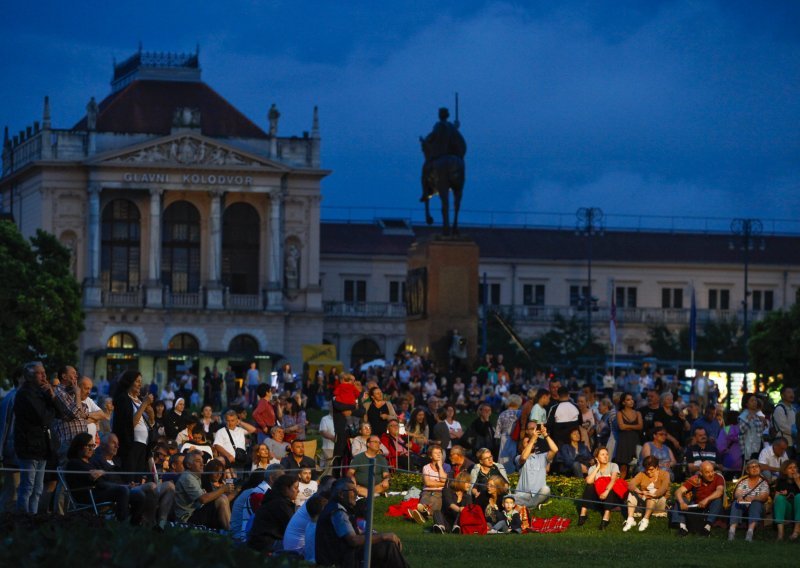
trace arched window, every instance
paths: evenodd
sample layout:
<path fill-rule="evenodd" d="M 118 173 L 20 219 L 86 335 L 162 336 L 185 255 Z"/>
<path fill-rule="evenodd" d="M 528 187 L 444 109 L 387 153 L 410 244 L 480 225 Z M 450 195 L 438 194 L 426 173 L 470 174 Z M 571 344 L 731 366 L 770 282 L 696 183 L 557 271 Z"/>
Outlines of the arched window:
<path fill-rule="evenodd" d="M 200 281 L 200 216 L 196 207 L 187 201 L 180 201 L 170 205 L 164 212 L 162 239 L 162 262 L 161 271 L 163 284 L 170 287 L 171 292 L 178 293 L 195 293 L 199 291 Z"/>
<path fill-rule="evenodd" d="M 366 363 L 382 357 L 381 351 L 378 345 L 373 339 L 365 338 L 355 343 L 351 351 L 351 367 L 361 363 Z"/>
<path fill-rule="evenodd" d="M 193 335 L 186 333 L 181 333 L 172 337 L 168 345 L 167 368 L 168 376 L 168 380 L 177 381 L 186 370 L 190 371 L 195 370 L 195 364 L 199 356 L 199 343 Z"/>
<path fill-rule="evenodd" d="M 125 332 L 120 332 L 111 336 L 107 342 L 107 349 L 135 349 L 138 347 L 138 343 L 136 339 L 132 334 Z"/>
<path fill-rule="evenodd" d="M 257 340 L 251 336 L 246 334 L 242 334 L 235 337 L 229 344 L 229 352 L 234 354 L 243 355 L 251 355 L 257 353 L 259 350 L 259 346 Z"/>
<path fill-rule="evenodd" d="M 174 336 L 170 341 L 168 345 L 168 351 L 194 352 L 199 352 L 199 344 L 197 340 L 193 335 L 186 333 L 181 333 Z"/>
<path fill-rule="evenodd" d="M 123 199 L 115 199 L 106 205 L 102 213 L 101 234 L 101 273 L 102 285 L 104 289 L 113 292 L 128 292 L 138 287 L 140 280 L 140 213 L 138 209 L 131 201 Z"/>
<path fill-rule="evenodd" d="M 223 217 L 222 260 L 222 283 L 229 288 L 231 293 L 238 294 L 259 294 L 259 263 L 260 219 L 255 207 L 242 202 L 233 204 L 226 208 Z"/>
<path fill-rule="evenodd" d="M 118 332 L 110 337 L 107 342 L 106 363 L 106 376 L 110 379 L 117 376 L 125 370 L 138 368 L 139 359 L 136 351 L 138 348 L 138 342 L 133 335 L 127 332 Z"/>

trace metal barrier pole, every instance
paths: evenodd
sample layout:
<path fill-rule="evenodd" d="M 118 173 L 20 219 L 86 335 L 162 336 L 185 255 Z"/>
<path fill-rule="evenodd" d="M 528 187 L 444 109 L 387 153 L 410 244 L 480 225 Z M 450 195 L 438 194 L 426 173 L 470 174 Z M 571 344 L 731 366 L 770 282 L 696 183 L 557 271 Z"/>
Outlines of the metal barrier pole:
<path fill-rule="evenodd" d="M 363 568 L 369 568 L 371 565 L 372 532 L 373 520 L 374 497 L 375 475 L 375 458 L 368 458 L 369 465 L 368 474 L 368 487 L 367 504 L 365 534 L 364 557 Z"/>

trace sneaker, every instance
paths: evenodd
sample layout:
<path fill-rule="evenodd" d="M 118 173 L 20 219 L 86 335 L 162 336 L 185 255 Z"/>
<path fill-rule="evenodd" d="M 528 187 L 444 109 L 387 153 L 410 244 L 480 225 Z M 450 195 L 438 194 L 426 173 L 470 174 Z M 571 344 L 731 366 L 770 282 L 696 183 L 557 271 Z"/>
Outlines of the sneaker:
<path fill-rule="evenodd" d="M 710 524 L 706 524 L 703 528 L 703 535 L 706 536 L 710 537 L 712 532 L 712 528 Z"/>
<path fill-rule="evenodd" d="M 639 532 L 643 532 L 644 531 L 648 528 L 649 524 L 649 519 L 643 518 L 639 523 L 638 528 Z"/>
<path fill-rule="evenodd" d="M 689 535 L 689 533 L 688 529 L 684 527 L 680 527 L 678 532 L 678 536 L 683 537 L 685 537 Z"/>
<path fill-rule="evenodd" d="M 412 519 L 419 524 L 425 524 L 426 520 L 423 516 L 421 512 L 415 509 L 409 513 L 409 514 Z"/>
<path fill-rule="evenodd" d="M 461 533 L 461 529 L 459 525 L 454 525 L 452 529 L 452 533 L 455 534 L 459 534 Z"/>
<path fill-rule="evenodd" d="M 610 520 L 601 520 L 601 522 L 599 526 L 599 530 L 604 530 L 609 526 L 610 522 Z"/>
<path fill-rule="evenodd" d="M 580 515 L 577 524 L 579 525 L 577 526 L 582 526 L 586 523 L 587 517 L 587 515 Z"/>
<path fill-rule="evenodd" d="M 494 529 L 491 529 L 487 531 L 487 534 L 498 534 L 498 531 Z"/>
<path fill-rule="evenodd" d="M 444 534 L 445 532 L 445 528 L 441 525 L 437 524 L 433 526 L 432 531 L 433 533 L 440 534 Z"/>
<path fill-rule="evenodd" d="M 623 533 L 624 532 L 628 532 L 632 527 L 636 525 L 636 520 L 632 517 L 628 517 L 625 522 L 622 528 Z"/>
<path fill-rule="evenodd" d="M 734 529 L 730 529 L 728 533 L 728 541 L 734 541 L 735 539 L 735 527 Z"/>
<path fill-rule="evenodd" d="M 754 534 L 753 530 L 752 529 L 748 529 L 746 533 L 745 540 L 747 542 L 752 542 Z"/>

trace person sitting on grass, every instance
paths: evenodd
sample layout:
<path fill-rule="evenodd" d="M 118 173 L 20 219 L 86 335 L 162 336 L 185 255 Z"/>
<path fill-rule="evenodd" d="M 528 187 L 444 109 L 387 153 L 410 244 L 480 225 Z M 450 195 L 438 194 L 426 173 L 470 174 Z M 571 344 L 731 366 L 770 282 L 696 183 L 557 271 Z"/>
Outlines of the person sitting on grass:
<path fill-rule="evenodd" d="M 345 477 L 337 481 L 333 487 L 331 498 L 318 518 L 315 536 L 315 559 L 317 564 L 325 566 L 337 566 L 345 568 L 356 568 L 361 565 L 366 537 L 358 527 L 354 512 L 357 495 L 356 485 L 351 478 Z M 408 568 L 408 564 L 402 554 L 402 543 L 395 533 L 375 533 L 371 535 L 372 549 L 372 563 L 383 568 Z"/>
<path fill-rule="evenodd" d="M 280 465 L 288 472 L 292 472 L 297 475 L 301 469 L 310 469 L 312 474 L 312 478 L 316 480 L 318 473 L 317 466 L 314 459 L 305 455 L 305 446 L 302 440 L 294 439 L 290 446 L 290 453 L 280 461 Z"/>
<path fill-rule="evenodd" d="M 176 483 L 175 496 L 175 516 L 182 522 L 196 525 L 200 525 L 219 530 L 230 530 L 230 502 L 237 489 L 231 484 L 222 483 L 215 491 L 207 492 L 203 490 L 201 479 L 203 471 L 203 461 L 202 452 L 191 451 L 184 458 L 185 471 L 181 475 Z"/>
<path fill-rule="evenodd" d="M 739 522 L 746 519 L 748 524 L 745 540 L 749 542 L 753 539 L 754 531 L 762 516 L 763 508 L 769 497 L 770 491 L 768 482 L 762 475 L 758 459 L 752 459 L 747 461 L 745 468 L 745 475 L 739 481 L 734 489 L 730 517 L 728 540 L 731 541 L 735 539 L 736 528 Z"/>
<path fill-rule="evenodd" d="M 442 448 L 438 446 L 432 446 L 427 453 L 431 461 L 423 467 L 423 488 L 417 509 L 410 512 L 411 518 L 422 525 L 437 511 L 442 509 L 442 491 L 447 482 L 448 475 L 450 471 L 449 465 L 444 463 Z M 434 525 L 434 532 L 444 532 L 442 527 Z"/>
<path fill-rule="evenodd" d="M 524 506 L 532 508 L 538 507 L 547 501 L 551 493 L 550 487 L 546 483 L 547 469 L 554 458 L 558 449 L 554 440 L 550 437 L 546 426 L 529 420 L 525 432 L 521 454 L 517 458 L 520 469 L 519 480 L 515 492 L 516 502 Z"/>
<path fill-rule="evenodd" d="M 581 441 L 581 428 L 577 426 L 571 429 L 569 433 L 570 442 L 560 447 L 555 460 L 559 470 L 562 474 L 568 476 L 581 477 L 585 476 L 593 460 L 592 454 L 586 444 Z"/>
<path fill-rule="evenodd" d="M 281 549 L 286 528 L 295 512 L 294 502 L 298 492 L 298 479 L 296 473 L 281 475 L 274 483 L 270 491 L 265 495 L 261 505 L 254 515 L 252 524 L 247 537 L 247 545 L 254 550 L 261 552 L 277 551 Z"/>
<path fill-rule="evenodd" d="M 775 484 L 774 507 L 774 521 L 777 527 L 777 540 L 784 540 L 784 521 L 788 516 L 794 520 L 794 529 L 789 539 L 796 540 L 800 537 L 800 475 L 797 462 L 793 460 L 788 460 L 782 464 L 780 476 Z"/>
<path fill-rule="evenodd" d="M 670 475 L 659 467 L 659 460 L 655 455 L 649 455 L 643 461 L 644 471 L 639 473 L 628 482 L 629 491 L 628 498 L 628 515 L 622 529 L 625 533 L 637 524 L 633 516 L 636 508 L 644 508 L 643 517 L 639 524 L 639 531 L 643 532 L 649 525 L 650 518 L 654 510 L 664 511 L 666 507 L 666 494 L 669 490 L 670 484 Z"/>
<path fill-rule="evenodd" d="M 461 530 L 458 523 L 460 514 L 466 506 L 472 504 L 472 496 L 470 492 L 470 474 L 466 471 L 462 471 L 443 488 L 442 493 L 442 506 L 441 510 L 433 512 L 434 528 L 434 533 L 449 533 L 460 534 Z"/>
<path fill-rule="evenodd" d="M 301 555 L 305 555 L 308 526 L 320 513 L 330 498 L 330 491 L 335 480 L 332 476 L 326 475 L 321 478 L 318 490 L 299 506 L 289 522 L 284 533 L 282 550 L 297 553 Z"/>
<path fill-rule="evenodd" d="M 508 485 L 509 481 L 508 476 L 503 465 L 495 462 L 491 450 L 484 447 L 475 452 L 478 463 L 471 469 L 471 480 L 473 495 L 475 498 L 480 493 L 484 491 L 490 477 L 495 476 L 499 476 L 503 478 Z"/>
<path fill-rule="evenodd" d="M 712 525 L 721 515 L 723 507 L 723 497 L 725 489 L 725 481 L 722 475 L 715 471 L 715 465 L 708 460 L 701 463 L 699 473 L 689 478 L 675 491 L 673 507 L 671 513 L 671 522 L 679 526 L 679 536 L 685 536 L 689 534 L 687 523 L 686 512 L 690 512 L 695 514 L 702 513 L 706 515 L 703 529 L 704 535 L 710 535 Z"/>
<path fill-rule="evenodd" d="M 610 523 L 610 516 L 613 509 L 622 505 L 623 499 L 613 491 L 613 487 L 620 475 L 619 465 L 610 461 L 608 450 L 600 445 L 594 452 L 595 464 L 589 468 L 586 479 L 586 486 L 583 493 L 579 515 L 578 525 L 582 526 L 587 518 L 588 509 L 594 509 L 602 512 L 602 518 L 599 529 L 604 531 Z M 605 487 L 598 490 L 594 485 L 603 478 Z"/>
<path fill-rule="evenodd" d="M 498 475 L 491 476 L 485 485 L 474 499 L 474 503 L 480 506 L 484 513 L 487 523 L 489 529 L 501 520 L 501 510 L 503 498 L 508 494 L 509 484 L 506 479 Z"/>
<path fill-rule="evenodd" d="M 498 514 L 499 519 L 488 532 L 490 534 L 509 533 L 513 532 L 518 534 L 522 534 L 522 523 L 520 515 L 516 508 L 515 498 L 511 495 L 507 495 L 503 497 L 502 506 L 502 510 Z"/>
<path fill-rule="evenodd" d="M 388 491 L 390 482 L 389 468 L 387 460 L 380 452 L 381 442 L 378 436 L 372 435 L 368 440 L 368 447 L 366 451 L 353 458 L 348 469 L 347 474 L 356 484 L 359 497 L 366 497 L 368 493 L 369 473 L 369 459 L 375 458 L 375 480 L 377 481 L 374 490 L 375 494 L 382 494 Z"/>

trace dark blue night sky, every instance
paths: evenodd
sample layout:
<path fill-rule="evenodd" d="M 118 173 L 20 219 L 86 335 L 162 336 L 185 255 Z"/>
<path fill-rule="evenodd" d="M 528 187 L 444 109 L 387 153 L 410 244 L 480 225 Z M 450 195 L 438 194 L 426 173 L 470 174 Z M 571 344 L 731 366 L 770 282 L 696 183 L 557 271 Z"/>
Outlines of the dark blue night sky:
<path fill-rule="evenodd" d="M 109 92 L 112 58 L 125 59 L 142 43 L 146 51 L 193 51 L 199 43 L 204 80 L 263 128 L 271 102 L 281 110 L 280 135 L 294 135 L 310 129 L 313 106 L 319 104 L 324 166 L 334 171 L 323 183 L 324 207 L 366 205 L 406 216 L 417 207 L 420 154 L 418 136 L 431 130 L 438 106 L 452 106 L 453 92 L 459 91 L 462 131 L 469 145 L 464 206 L 471 221 L 519 221 L 518 211 L 531 211 L 528 222 L 574 224 L 574 211 L 581 206 L 600 206 L 611 216 L 635 215 L 654 226 L 672 222 L 653 216 L 785 219 L 800 219 L 800 2 L 695 1 L 538 2 L 418 1 L 388 3 L 271 1 L 187 2 L 142 0 L 122 7 L 113 2 L 38 2 L 6 8 L 0 21 L 0 123 L 14 133 L 40 118 L 42 96 L 51 96 L 54 127 L 70 127 L 82 116 L 89 97 L 104 98 Z M 800 223 L 782 223 L 780 227 L 800 232 Z"/>

